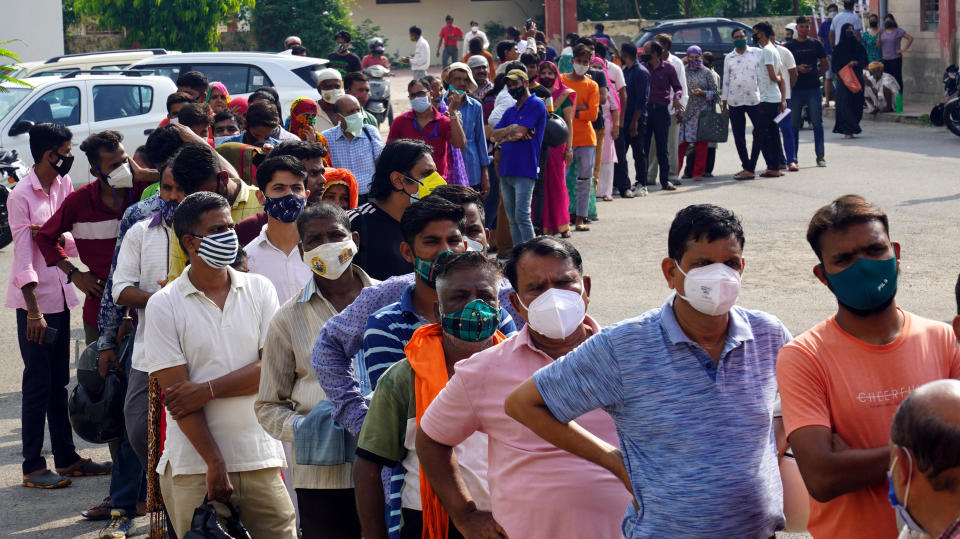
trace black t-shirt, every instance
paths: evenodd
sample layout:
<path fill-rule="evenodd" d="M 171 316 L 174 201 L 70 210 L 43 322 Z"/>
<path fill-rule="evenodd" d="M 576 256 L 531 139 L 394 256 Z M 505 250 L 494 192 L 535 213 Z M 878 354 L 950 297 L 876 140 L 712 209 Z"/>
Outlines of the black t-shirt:
<path fill-rule="evenodd" d="M 807 90 L 819 88 L 819 59 L 826 57 L 826 53 L 823 45 L 820 41 L 809 38 L 803 41 L 794 40 L 784 45 L 793 55 L 798 67 L 805 64 L 811 66 L 812 70 L 804 74 L 798 70 L 798 76 L 796 84 L 793 88 L 796 90 Z"/>
<path fill-rule="evenodd" d="M 361 60 L 356 54 L 350 53 L 343 55 L 337 53 L 333 53 L 328 56 L 329 63 L 329 67 L 336 69 L 343 75 L 352 72 L 361 72 Z"/>
<path fill-rule="evenodd" d="M 597 69 L 588 69 L 588 75 L 598 86 L 598 90 L 601 89 L 608 88 L 608 81 L 604 71 Z M 591 123 L 594 129 L 604 129 L 605 125 L 603 113 L 601 104 L 597 118 L 598 119 Z M 610 98 L 608 94 L 608 99 Z"/>
<path fill-rule="evenodd" d="M 404 259 L 400 252 L 400 244 L 404 241 L 399 222 L 384 211 L 372 203 L 366 203 L 348 212 L 352 232 L 358 232 L 360 239 L 354 262 L 359 266 L 371 277 L 378 280 L 385 280 L 391 277 L 413 272 L 413 266 Z"/>

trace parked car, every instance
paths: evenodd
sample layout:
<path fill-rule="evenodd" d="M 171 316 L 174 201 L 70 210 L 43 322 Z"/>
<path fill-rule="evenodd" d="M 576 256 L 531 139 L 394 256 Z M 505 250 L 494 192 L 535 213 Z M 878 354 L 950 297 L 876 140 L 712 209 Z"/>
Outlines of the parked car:
<path fill-rule="evenodd" d="M 40 76 L 60 76 L 73 71 L 117 71 L 125 69 L 134 63 L 148 57 L 172 54 L 179 54 L 179 51 L 170 51 L 160 48 L 153 49 L 140 49 L 116 50 L 86 53 L 69 54 L 55 57 L 42 61 L 20 63 L 15 66 L 11 76 L 19 79 Z"/>
<path fill-rule="evenodd" d="M 692 45 L 700 46 L 704 52 L 710 51 L 715 55 L 717 62 L 715 68 L 719 74 L 723 74 L 723 59 L 725 55 L 733 50 L 732 35 L 735 29 L 744 29 L 749 44 L 752 44 L 752 28 L 744 23 L 724 18 L 697 18 L 695 19 L 681 19 L 662 21 L 654 25 L 643 28 L 644 32 L 634 40 L 638 48 L 642 48 L 645 43 L 653 39 L 657 34 L 664 33 L 671 35 L 673 42 L 670 52 L 680 57 L 685 56 L 687 48 Z"/>
<path fill-rule="evenodd" d="M 69 173 L 75 186 L 83 185 L 94 178 L 89 172 L 90 165 L 79 146 L 90 133 L 113 129 L 124 135 L 124 147 L 131 156 L 136 148 L 145 143 L 147 137 L 166 115 L 166 96 L 177 90 L 168 77 L 145 75 L 141 72 L 126 71 L 119 74 L 104 75 L 75 72 L 59 77 L 45 76 L 25 79 L 33 88 L 9 83 L 3 83 L 5 91 L 0 92 L 0 150 L 16 150 L 21 159 L 30 167 L 33 163 L 29 143 L 29 129 L 36 123 L 45 122 L 62 123 L 72 131 L 75 161 Z"/>
<path fill-rule="evenodd" d="M 301 97 L 319 98 L 317 91 L 317 72 L 327 65 L 327 59 L 256 52 L 208 52 L 204 53 L 184 53 L 173 56 L 154 56 L 136 63 L 131 69 L 151 69 L 158 75 L 166 76 L 175 81 L 182 72 L 199 71 L 205 74 L 210 82 L 219 81 L 225 84 L 231 96 L 247 96 L 259 87 L 271 86 L 276 89 L 280 97 L 282 115 L 286 117 L 294 100 Z"/>

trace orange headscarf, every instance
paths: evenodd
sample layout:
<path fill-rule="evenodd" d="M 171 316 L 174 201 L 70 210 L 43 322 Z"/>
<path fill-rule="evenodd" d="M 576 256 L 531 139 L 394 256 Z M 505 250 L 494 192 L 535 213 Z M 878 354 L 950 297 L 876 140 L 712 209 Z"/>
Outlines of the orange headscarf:
<path fill-rule="evenodd" d="M 415 373 L 414 387 L 415 391 L 416 422 L 418 426 L 428 406 L 445 386 L 449 380 L 444 351 L 442 345 L 442 326 L 436 323 L 422 326 L 415 331 L 405 348 L 406 357 Z M 422 538 L 427 539 L 444 539 L 448 537 L 449 517 L 426 477 L 421 463 L 419 467 L 420 490 L 423 524 Z M 499 344 L 507 338 L 498 330 L 493 337 L 493 345 Z"/>
<path fill-rule="evenodd" d="M 302 97 L 295 100 L 291 106 L 289 120 L 289 131 L 302 140 L 306 140 L 304 137 L 304 130 L 308 127 L 314 128 L 315 124 L 315 119 L 319 111 L 319 107 L 317 103 L 309 98 Z M 314 139 L 307 142 L 313 142 L 317 141 L 316 136 Z"/>
<path fill-rule="evenodd" d="M 349 209 L 355 209 L 358 204 L 358 184 L 353 174 L 350 170 L 343 168 L 327 168 L 324 173 L 326 181 L 323 187 L 323 194 L 329 188 L 334 185 L 343 185 L 347 187 L 349 194 L 349 198 L 350 202 Z"/>
<path fill-rule="evenodd" d="M 248 102 L 247 97 L 243 96 L 236 97 L 230 98 L 228 105 L 228 109 L 242 116 L 245 115 L 246 111 L 248 107 Z"/>

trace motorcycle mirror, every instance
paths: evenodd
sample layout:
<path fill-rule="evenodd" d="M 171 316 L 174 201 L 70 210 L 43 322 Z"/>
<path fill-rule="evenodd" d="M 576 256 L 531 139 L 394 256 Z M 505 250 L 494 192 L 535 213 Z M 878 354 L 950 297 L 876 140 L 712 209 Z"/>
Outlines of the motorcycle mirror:
<path fill-rule="evenodd" d="M 21 120 L 14 125 L 9 132 L 9 136 L 17 136 L 26 133 L 34 126 L 34 122 L 27 120 Z"/>

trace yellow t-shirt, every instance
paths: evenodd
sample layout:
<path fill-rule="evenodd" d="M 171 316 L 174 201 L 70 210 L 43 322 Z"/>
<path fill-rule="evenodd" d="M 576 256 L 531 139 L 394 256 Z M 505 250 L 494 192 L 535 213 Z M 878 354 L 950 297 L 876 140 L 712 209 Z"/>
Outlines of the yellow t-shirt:
<path fill-rule="evenodd" d="M 240 189 L 231 208 L 231 216 L 235 224 L 264 210 L 256 196 L 258 188 L 233 177 L 231 180 L 238 184 Z M 170 283 L 180 275 L 187 265 L 188 260 L 180 245 L 179 241 L 172 241 L 170 247 L 169 270 L 167 278 Z"/>

